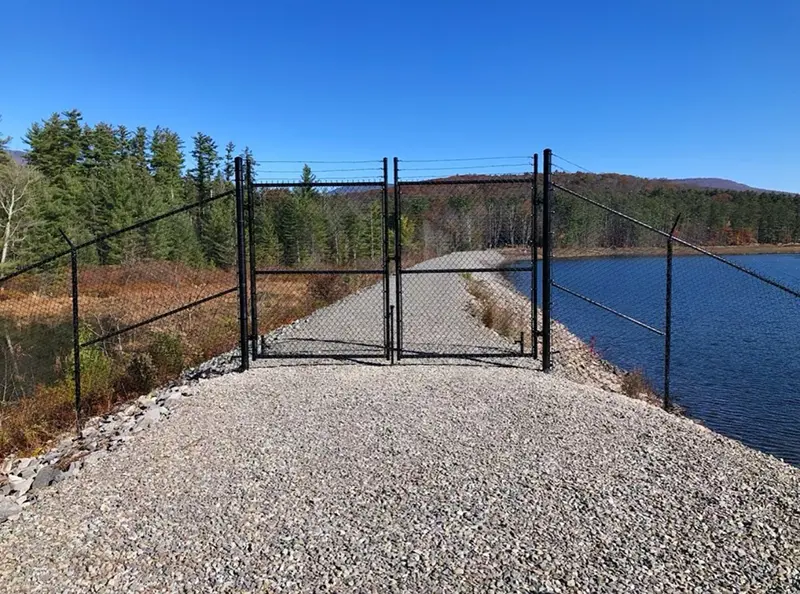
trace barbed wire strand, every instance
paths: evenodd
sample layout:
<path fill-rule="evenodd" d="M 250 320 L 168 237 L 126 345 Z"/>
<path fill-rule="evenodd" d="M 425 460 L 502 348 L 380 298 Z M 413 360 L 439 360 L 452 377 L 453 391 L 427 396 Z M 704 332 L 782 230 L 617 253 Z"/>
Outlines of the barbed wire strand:
<path fill-rule="evenodd" d="M 509 164 L 487 165 L 456 167 L 422 167 L 402 168 L 401 171 L 466 171 L 478 169 L 503 168 L 529 167 L 529 163 L 521 163 L 519 164 Z"/>
<path fill-rule="evenodd" d="M 593 173 L 593 172 L 561 156 L 554 153 L 551 155 L 569 164 L 570 165 L 587 173 Z"/>
<path fill-rule="evenodd" d="M 424 163 L 447 162 L 485 161 L 507 159 L 527 159 L 532 160 L 532 155 L 517 155 L 513 156 L 489 157 L 459 158 L 433 159 L 399 159 L 399 162 L 412 163 Z"/>

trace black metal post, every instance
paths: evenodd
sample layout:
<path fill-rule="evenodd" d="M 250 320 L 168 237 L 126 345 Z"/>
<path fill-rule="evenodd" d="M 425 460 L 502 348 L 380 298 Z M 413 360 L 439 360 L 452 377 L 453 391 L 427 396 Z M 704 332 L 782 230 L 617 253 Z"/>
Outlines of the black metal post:
<path fill-rule="evenodd" d="M 672 317 L 672 292 L 673 270 L 673 236 L 681 215 L 679 214 L 676 218 L 670 232 L 667 242 L 666 277 L 665 303 L 664 368 L 664 381 L 663 404 L 665 410 L 671 410 L 670 387 L 671 345 Z"/>
<path fill-rule="evenodd" d="M 258 336 L 259 330 L 258 321 L 256 272 L 255 235 L 255 192 L 253 186 L 253 174 L 251 161 L 248 159 L 245 164 L 246 174 L 247 200 L 247 226 L 249 257 L 250 307 L 250 324 L 251 356 L 254 361 L 258 354 Z"/>
<path fill-rule="evenodd" d="M 532 355 L 534 359 L 538 359 L 538 341 L 539 337 L 538 318 L 538 272 L 537 268 L 538 260 L 538 161 L 538 153 L 533 155 L 533 180 L 531 224 L 532 228 L 531 233 L 531 265 L 532 269 L 531 278 L 531 341 Z"/>
<path fill-rule="evenodd" d="M 247 312 L 247 283 L 244 222 L 244 196 L 242 174 L 242 157 L 235 157 L 235 191 L 236 213 L 237 257 L 238 290 L 239 304 L 240 341 L 240 372 L 249 369 L 248 327 Z"/>
<path fill-rule="evenodd" d="M 401 229 L 401 214 L 399 180 L 399 159 L 394 156 L 393 163 L 394 185 L 394 221 L 395 259 L 396 307 L 396 320 L 395 339 L 397 355 L 397 360 L 402 359 L 403 341 L 403 323 L 402 319 L 403 315 L 402 298 L 402 252 Z"/>
<path fill-rule="evenodd" d="M 542 334 L 542 371 L 549 371 L 551 367 L 551 261 L 552 250 L 551 215 L 552 188 L 551 184 L 552 162 L 552 153 L 551 149 L 544 149 L 543 189 L 543 229 L 542 233 L 543 247 L 542 294 L 542 311 L 543 315 Z"/>
<path fill-rule="evenodd" d="M 390 304 L 390 311 L 389 318 L 390 330 L 389 328 L 390 336 L 390 344 L 394 346 L 394 306 Z M 390 362 L 393 366 L 395 362 L 395 356 L 393 347 L 390 350 Z"/>
<path fill-rule="evenodd" d="M 390 272 L 388 234 L 388 173 L 388 158 L 384 157 L 383 162 L 382 214 L 382 246 L 383 288 L 384 330 L 384 347 L 386 360 L 392 361 L 392 356 L 393 342 L 390 329 L 392 312 L 390 309 L 390 283 L 389 276 Z"/>
<path fill-rule="evenodd" d="M 77 250 L 74 244 L 68 237 L 63 230 L 59 230 L 63 238 L 69 246 L 71 262 L 72 309 L 73 354 L 74 366 L 74 400 L 76 416 L 76 431 L 78 436 L 80 436 L 82 426 L 81 419 L 81 373 L 79 307 L 79 298 L 78 267 Z"/>

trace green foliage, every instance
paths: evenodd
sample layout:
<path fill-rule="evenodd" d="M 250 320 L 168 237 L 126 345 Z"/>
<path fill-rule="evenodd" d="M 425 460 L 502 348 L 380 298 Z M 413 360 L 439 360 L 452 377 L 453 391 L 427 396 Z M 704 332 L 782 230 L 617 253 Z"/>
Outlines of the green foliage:
<path fill-rule="evenodd" d="M 157 385 L 158 379 L 157 369 L 148 353 L 136 353 L 131 358 L 126 367 L 122 375 L 115 383 L 115 393 L 130 396 L 145 394 L 149 392 Z"/>
<path fill-rule="evenodd" d="M 112 391 L 114 382 L 112 360 L 98 344 L 81 349 L 80 361 L 81 377 L 81 390 L 83 396 L 90 397 L 108 396 Z M 79 333 L 81 343 L 90 340 L 95 337 L 90 328 L 84 326 L 80 328 Z M 74 359 L 71 353 L 67 359 L 68 368 L 72 374 L 74 367 Z"/>
<path fill-rule="evenodd" d="M 153 338 L 148 348 L 148 352 L 151 360 L 156 369 L 160 379 L 163 380 L 175 377 L 183 371 L 185 360 L 185 355 L 183 343 L 179 337 L 165 332 L 158 332 Z"/>

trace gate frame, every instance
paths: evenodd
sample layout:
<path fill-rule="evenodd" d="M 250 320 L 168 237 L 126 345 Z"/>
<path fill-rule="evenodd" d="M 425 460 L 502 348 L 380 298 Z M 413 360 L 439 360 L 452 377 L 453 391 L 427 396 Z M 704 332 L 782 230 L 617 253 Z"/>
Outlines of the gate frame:
<path fill-rule="evenodd" d="M 290 182 L 254 182 L 249 162 L 247 170 L 247 221 L 249 253 L 249 274 L 251 309 L 250 339 L 252 359 L 321 359 L 342 360 L 365 359 L 384 359 L 390 362 L 392 357 L 389 281 L 388 222 L 390 217 L 388 209 L 388 158 L 384 157 L 382 161 L 382 180 L 370 181 L 315 181 L 307 184 L 300 181 Z M 295 269 L 282 268 L 267 270 L 258 269 L 255 257 L 255 191 L 259 189 L 292 188 L 339 188 L 344 186 L 380 189 L 381 195 L 382 220 L 381 229 L 383 234 L 381 242 L 382 250 L 382 268 L 368 269 Z M 383 316 L 383 354 L 349 352 L 337 353 L 299 353 L 263 354 L 264 337 L 260 335 L 258 323 L 257 278 L 279 275 L 360 275 L 381 275 Z"/>
<path fill-rule="evenodd" d="M 409 181 L 403 181 L 399 174 L 399 157 L 393 158 L 394 189 L 394 208 L 392 224 L 394 229 L 395 251 L 394 259 L 395 269 L 395 333 L 394 347 L 397 360 L 405 359 L 459 359 L 527 357 L 538 359 L 538 341 L 541 334 L 537 327 L 536 283 L 537 279 L 537 242 L 538 164 L 538 154 L 534 154 L 531 177 L 507 177 L 499 176 L 495 178 L 476 180 L 433 179 Z M 445 268 L 414 270 L 403 267 L 401 230 L 402 200 L 402 186 L 435 186 L 484 185 L 497 184 L 531 183 L 531 210 L 530 214 L 531 236 L 529 241 L 530 253 L 530 264 L 526 267 L 473 267 Z M 531 330 L 531 349 L 526 354 L 523 341 L 518 352 L 481 352 L 437 353 L 411 352 L 404 350 L 403 289 L 403 276 L 419 274 L 465 273 L 498 272 L 527 272 L 531 274 L 532 295 L 531 318 L 528 325 Z"/>

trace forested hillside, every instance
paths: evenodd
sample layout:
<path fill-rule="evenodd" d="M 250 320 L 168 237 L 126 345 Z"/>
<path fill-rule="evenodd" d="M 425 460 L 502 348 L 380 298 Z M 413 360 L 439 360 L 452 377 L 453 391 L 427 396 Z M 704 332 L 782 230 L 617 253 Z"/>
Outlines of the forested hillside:
<path fill-rule="evenodd" d="M 693 242 L 705 245 L 734 245 L 791 243 L 800 242 L 800 196 L 785 193 L 752 191 L 738 192 L 687 186 L 682 184 L 615 174 L 561 173 L 553 175 L 556 183 L 662 229 L 669 229 L 676 215 L 682 215 L 677 234 Z M 566 247 L 627 247 L 639 245 L 645 236 L 652 238 L 652 234 L 642 234 L 637 237 L 625 235 L 631 227 L 622 225 L 599 209 L 563 192 L 556 192 L 555 207 L 557 244 Z"/>

